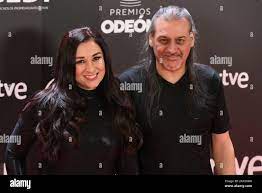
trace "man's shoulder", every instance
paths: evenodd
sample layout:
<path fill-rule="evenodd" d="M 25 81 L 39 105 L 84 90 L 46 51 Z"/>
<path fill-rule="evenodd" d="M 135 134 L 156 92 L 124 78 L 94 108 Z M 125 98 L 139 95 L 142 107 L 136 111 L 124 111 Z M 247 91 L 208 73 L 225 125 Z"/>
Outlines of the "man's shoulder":
<path fill-rule="evenodd" d="M 200 78 L 204 81 L 214 80 L 218 81 L 219 79 L 219 75 L 215 69 L 208 65 L 203 64 L 195 63 L 193 66 L 198 77 Z"/>
<path fill-rule="evenodd" d="M 210 66 L 202 64 L 194 64 L 194 68 L 196 73 L 197 79 L 199 82 L 203 87 L 204 89 L 207 85 L 207 89 L 212 93 L 216 93 L 218 90 L 220 85 L 222 84 L 221 79 L 218 73 L 215 69 Z"/>
<path fill-rule="evenodd" d="M 146 73 L 146 69 L 144 65 L 135 65 L 137 66 L 133 66 L 129 68 L 120 75 L 119 78 L 121 82 L 142 82 L 146 76 L 145 77 Z"/>

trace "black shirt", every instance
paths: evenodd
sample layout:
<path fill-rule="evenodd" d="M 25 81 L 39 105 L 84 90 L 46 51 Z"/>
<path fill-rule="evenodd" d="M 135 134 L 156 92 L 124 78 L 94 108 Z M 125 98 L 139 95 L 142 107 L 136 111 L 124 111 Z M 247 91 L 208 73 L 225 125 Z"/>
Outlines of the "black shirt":
<path fill-rule="evenodd" d="M 142 83 L 142 92 L 131 91 L 131 96 L 135 103 L 137 114 L 137 120 L 142 127 L 143 131 L 144 142 L 139 154 L 139 165 L 141 174 L 212 174 L 210 163 L 210 155 L 211 133 L 225 133 L 229 128 L 229 118 L 225 102 L 223 91 L 223 86 L 218 74 L 209 66 L 199 64 L 195 64 L 194 67 L 199 79 L 206 89 L 214 98 L 215 102 L 215 106 L 213 110 L 206 108 L 194 108 L 189 111 L 187 107 L 188 103 L 187 97 L 190 89 L 189 73 L 187 70 L 179 81 L 174 84 L 170 83 L 157 74 L 157 76 L 161 89 L 159 103 L 152 108 L 152 123 L 150 127 L 146 116 L 145 98 L 148 94 L 147 87 L 146 71 L 144 67 L 134 67 L 123 73 L 120 77 L 121 82 L 134 83 Z"/>
<path fill-rule="evenodd" d="M 8 144 L 7 151 L 7 162 L 6 162 L 8 174 L 83 174 L 92 175 L 135 174 L 137 173 L 137 164 L 135 155 L 127 155 L 124 151 L 120 133 L 112 128 L 112 116 L 103 99 L 97 95 L 96 90 L 88 91 L 78 88 L 79 94 L 87 99 L 87 106 L 85 114 L 87 115 L 87 123 L 80 126 L 79 137 L 79 146 L 74 146 L 72 142 L 72 138 L 65 139 L 62 143 L 59 160 L 55 161 L 48 161 L 42 160 L 41 151 L 41 146 L 36 136 L 35 132 L 37 121 L 35 115 L 38 113 L 34 111 L 29 111 L 23 112 L 14 129 L 12 135 L 21 135 L 22 142 L 21 145 L 12 144 Z M 21 168 L 25 163 L 26 169 L 24 173 Z M 70 133 L 71 131 L 69 126 L 66 130 Z"/>

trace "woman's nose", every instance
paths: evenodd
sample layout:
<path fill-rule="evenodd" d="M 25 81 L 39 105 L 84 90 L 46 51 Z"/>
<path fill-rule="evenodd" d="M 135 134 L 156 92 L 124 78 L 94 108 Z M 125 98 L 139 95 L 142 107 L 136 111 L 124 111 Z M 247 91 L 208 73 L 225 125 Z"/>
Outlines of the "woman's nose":
<path fill-rule="evenodd" d="M 88 62 L 88 60 L 85 64 L 85 72 L 90 73 L 90 74 L 95 72 L 95 68 L 93 64 L 91 63 L 93 62 Z"/>

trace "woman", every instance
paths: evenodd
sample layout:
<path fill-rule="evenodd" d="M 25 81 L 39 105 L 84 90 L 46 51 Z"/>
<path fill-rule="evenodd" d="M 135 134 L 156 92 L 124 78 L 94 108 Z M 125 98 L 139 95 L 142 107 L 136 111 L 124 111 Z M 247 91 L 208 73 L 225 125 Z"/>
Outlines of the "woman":
<path fill-rule="evenodd" d="M 93 30 L 89 27 L 85 27 L 72 30 L 65 34 L 61 42 L 54 73 L 54 81 L 45 89 L 37 93 L 32 97 L 23 110 L 12 134 L 13 135 L 21 135 L 22 141 L 20 146 L 11 143 L 7 145 L 7 156 L 6 164 L 8 174 L 118 174 L 136 174 L 136 152 L 141 145 L 142 141 L 141 135 L 135 121 L 134 109 L 126 93 L 120 91 L 119 82 L 113 75 L 111 66 L 111 62 L 107 46 L 101 35 Z"/>

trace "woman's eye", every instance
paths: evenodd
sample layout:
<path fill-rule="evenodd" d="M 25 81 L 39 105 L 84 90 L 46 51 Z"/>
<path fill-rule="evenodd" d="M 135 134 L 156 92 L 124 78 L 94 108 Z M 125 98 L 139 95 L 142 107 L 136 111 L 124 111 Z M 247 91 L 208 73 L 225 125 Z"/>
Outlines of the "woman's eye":
<path fill-rule="evenodd" d="M 85 63 L 85 60 L 80 60 L 76 61 L 76 64 L 81 64 Z"/>
<path fill-rule="evenodd" d="M 96 56 L 98 57 L 94 57 L 93 60 L 93 61 L 97 61 L 101 59 L 101 56 Z"/>

